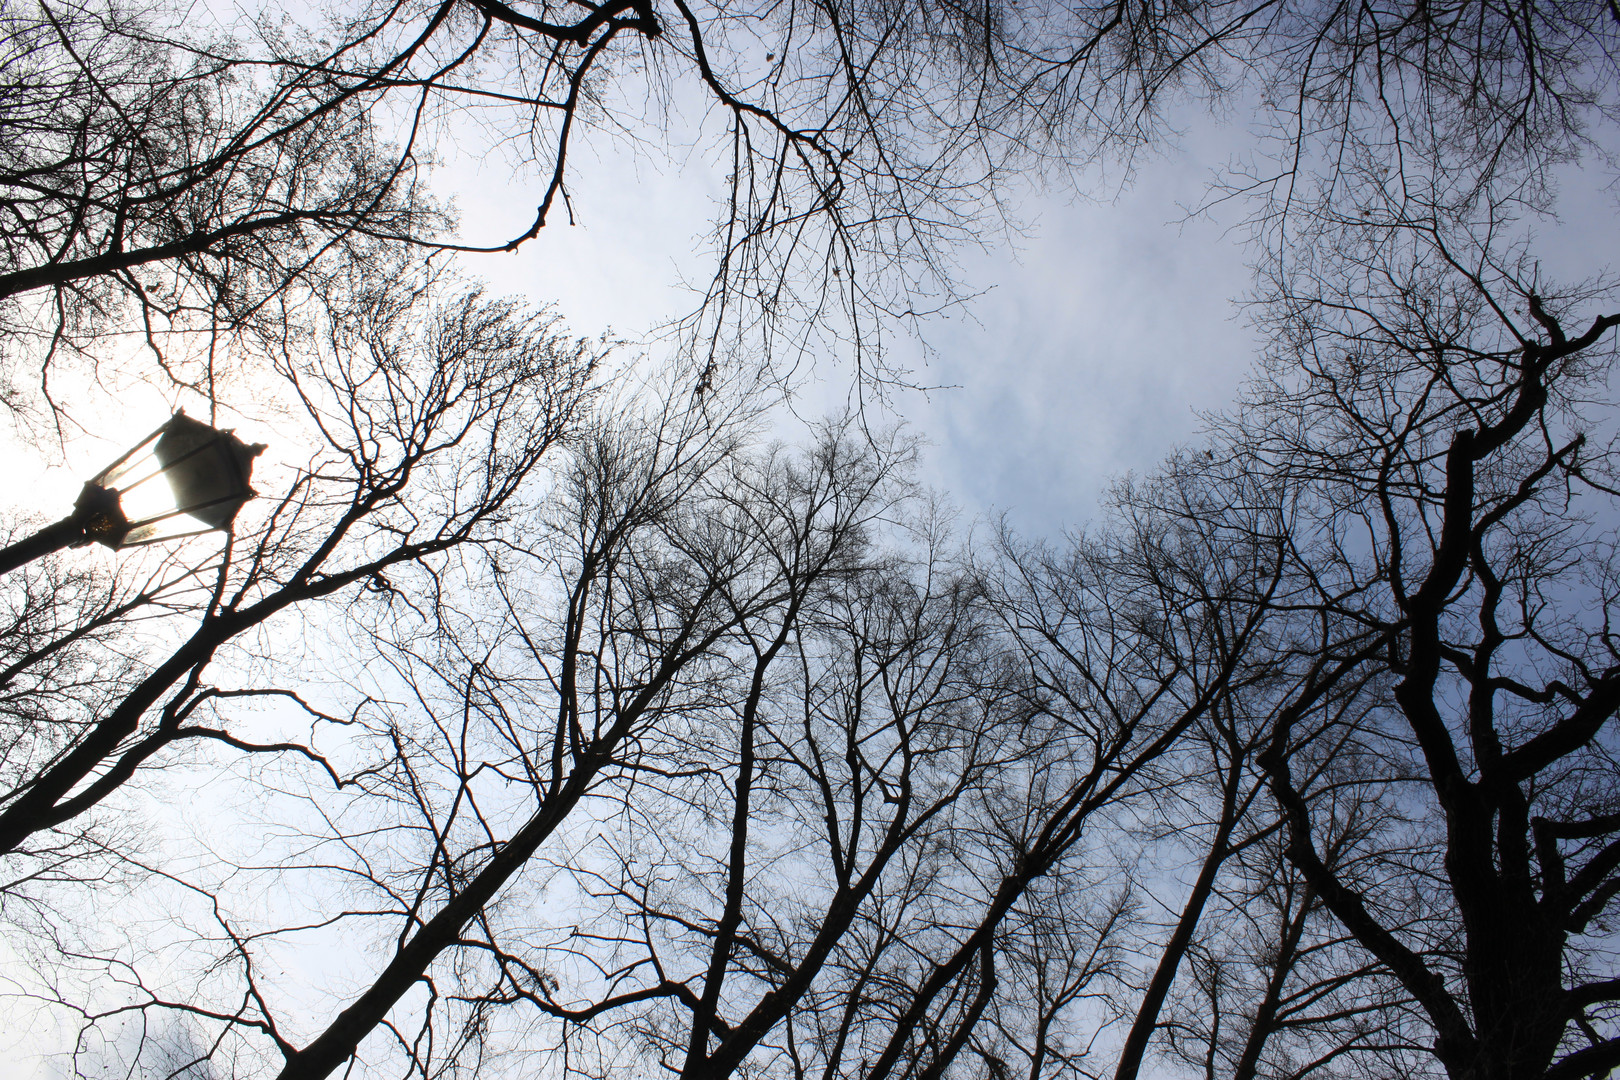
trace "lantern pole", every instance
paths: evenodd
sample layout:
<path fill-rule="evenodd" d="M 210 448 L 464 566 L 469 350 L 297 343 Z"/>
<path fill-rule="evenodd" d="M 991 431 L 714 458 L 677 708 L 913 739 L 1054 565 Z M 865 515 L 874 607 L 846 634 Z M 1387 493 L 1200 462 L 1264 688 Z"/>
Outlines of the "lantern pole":
<path fill-rule="evenodd" d="M 96 525 L 105 526 L 123 518 L 117 492 L 92 483 L 86 483 L 75 505 L 73 513 L 61 520 L 45 527 L 28 537 L 0 550 L 0 574 L 7 573 L 38 558 L 72 546 L 82 546 L 91 542 Z"/>

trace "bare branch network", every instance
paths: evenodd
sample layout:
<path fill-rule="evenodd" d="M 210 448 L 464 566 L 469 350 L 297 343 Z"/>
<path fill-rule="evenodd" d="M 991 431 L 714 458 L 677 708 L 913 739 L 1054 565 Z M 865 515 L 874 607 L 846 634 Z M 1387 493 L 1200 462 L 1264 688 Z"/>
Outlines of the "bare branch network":
<path fill-rule="evenodd" d="M 1158 4 L 938 3 L 503 3 L 493 0 L 377 4 L 345 10 L 306 30 L 277 15 L 220 25 L 168 8 L 42 1 L 7 8 L 0 66 L 17 90 L 0 103 L 0 202 L 13 409 L 35 408 L 56 359 L 114 330 L 145 341 L 170 378 L 206 393 L 220 368 L 178 348 L 171 330 L 211 333 L 252 322 L 281 291 L 318 288 L 334 258 L 364 260 L 397 241 L 465 251 L 509 251 L 534 238 L 564 209 L 572 216 L 570 156 L 582 138 L 613 139 L 614 153 L 661 141 L 674 99 L 697 101 L 730 192 L 716 209 L 711 279 L 680 335 L 707 375 L 724 363 L 795 364 L 805 349 L 847 354 L 881 377 L 884 332 L 961 301 L 953 250 L 996 234 L 1031 170 L 1056 178 L 1109 158 L 1126 160 L 1167 136 L 1162 111 L 1182 101 L 1259 94 L 1260 168 L 1230 176 L 1233 189 L 1263 194 L 1255 222 L 1278 222 L 1319 198 L 1344 207 L 1345 187 L 1372 177 L 1396 198 L 1425 197 L 1409 170 L 1442 161 L 1443 190 L 1430 197 L 1453 207 L 1500 189 L 1530 208 L 1546 208 L 1550 170 L 1591 145 L 1592 126 L 1611 119 L 1616 20 L 1604 4 L 1349 7 L 1312 2 Z M 425 182 L 449 132 L 464 140 L 479 130 L 498 142 L 532 180 L 536 209 L 497 238 L 458 237 Z M 578 213 L 612 213 L 587 196 Z"/>
<path fill-rule="evenodd" d="M 0 9 L 0 385 L 16 433 L 69 440 L 130 384 L 275 432 L 288 446 L 231 532 L 114 560 L 56 554 L 0 579 L 0 928 L 9 1043 L 74 1077 L 520 1076 L 926 1080 L 1167 1076 L 1573 1080 L 1620 1068 L 1620 737 L 1614 283 L 1552 281 L 1535 259 L 1533 224 L 1558 208 L 1557 168 L 1611 165 L 1620 11 L 1611 3 L 703 3 L 458 0 L 351 7 L 309 28 L 276 15 L 207 24 L 201 11 L 19 0 Z M 1251 311 L 1268 344 L 1252 378 L 1192 445 L 1114 488 L 1093 525 L 1050 542 L 954 515 L 916 482 L 916 443 L 868 418 L 834 418 L 772 442 L 772 380 L 824 343 L 854 351 L 857 378 L 882 381 L 881 335 L 958 297 L 952 252 L 987 236 L 1017 185 L 1160 145 L 1168 109 L 1196 100 L 1251 110 L 1257 150 L 1212 189 L 1246 207 L 1258 272 Z M 535 242 L 558 214 L 611 213 L 569 187 L 584 139 L 648 145 L 694 93 L 728 183 L 713 235 L 712 279 L 655 370 L 573 337 L 550 309 L 490 295 L 445 259 Z M 514 151 L 538 205 L 494 241 L 458 235 L 429 167 L 476 127 Z"/>

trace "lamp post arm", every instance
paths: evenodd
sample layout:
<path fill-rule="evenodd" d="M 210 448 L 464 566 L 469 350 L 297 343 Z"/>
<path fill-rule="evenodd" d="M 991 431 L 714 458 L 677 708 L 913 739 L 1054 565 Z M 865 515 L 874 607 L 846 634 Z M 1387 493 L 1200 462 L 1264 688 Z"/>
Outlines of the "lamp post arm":
<path fill-rule="evenodd" d="M 0 550 L 0 574 L 5 574 L 43 556 L 84 541 L 86 535 L 83 515 L 77 513 L 45 527 L 32 535 Z"/>

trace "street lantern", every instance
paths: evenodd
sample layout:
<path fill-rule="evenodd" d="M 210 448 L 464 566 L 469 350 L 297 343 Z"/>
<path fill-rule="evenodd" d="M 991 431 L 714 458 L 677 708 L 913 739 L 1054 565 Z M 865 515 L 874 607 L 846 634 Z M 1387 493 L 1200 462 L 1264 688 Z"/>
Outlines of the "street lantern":
<path fill-rule="evenodd" d="M 229 430 L 217 430 L 180 412 L 84 485 L 71 515 L 0 551 L 0 573 L 5 573 L 53 551 L 95 542 L 116 549 L 181 538 L 216 529 L 228 530 L 241 506 L 255 494 L 249 484 L 253 461 L 266 447 L 262 444 L 244 444 Z"/>

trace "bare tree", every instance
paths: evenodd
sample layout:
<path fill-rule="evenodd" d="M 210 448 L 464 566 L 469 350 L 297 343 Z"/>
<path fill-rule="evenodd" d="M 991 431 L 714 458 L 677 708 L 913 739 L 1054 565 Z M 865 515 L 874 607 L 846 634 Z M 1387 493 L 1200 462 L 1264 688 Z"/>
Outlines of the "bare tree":
<path fill-rule="evenodd" d="M 1228 864 L 1207 917 L 1188 953 L 1188 970 L 1177 985 L 1164 1027 L 1163 1049 L 1207 1077 L 1317 1077 L 1432 1074 L 1436 1070 L 1410 999 L 1375 959 L 1339 925 L 1283 853 L 1286 835 L 1272 828 Z M 1399 783 L 1372 783 L 1347 777 L 1361 756 L 1351 744 L 1355 733 L 1335 721 L 1318 732 L 1340 736 L 1322 747 L 1295 744 L 1291 757 L 1311 774 L 1313 812 L 1323 824 L 1323 854 L 1336 873 L 1359 883 L 1398 887 L 1388 856 L 1409 823 L 1398 820 Z M 1408 912 L 1411 926 L 1424 914 L 1417 908 Z"/>
<path fill-rule="evenodd" d="M 1295 518 L 1288 500 L 1258 478 L 1247 488 L 1232 482 L 1213 453 L 1203 448 L 1178 453 L 1147 478 L 1117 484 L 1110 500 L 1114 512 L 1164 567 L 1152 580 L 1173 609 L 1185 608 L 1189 586 L 1207 608 L 1208 632 L 1178 642 L 1178 662 L 1192 668 L 1208 664 L 1233 671 L 1221 697 L 1166 757 L 1150 814 L 1139 814 L 1132 827 L 1143 846 L 1127 870 L 1150 912 L 1134 930 L 1132 945 L 1149 971 L 1136 992 L 1122 996 L 1135 1007 L 1113 1071 L 1116 1078 L 1135 1077 L 1154 1054 L 1197 1065 L 1207 1076 L 1255 1075 L 1260 1063 L 1304 1050 L 1320 1055 L 1318 1068 L 1368 1049 L 1384 1049 L 1330 1009 L 1311 1007 L 1279 1024 L 1273 1018 L 1284 1003 L 1266 995 L 1295 989 L 1290 981 L 1327 968 L 1328 999 L 1345 1001 L 1366 981 L 1351 975 L 1349 990 L 1332 986 L 1339 974 L 1296 937 L 1321 906 L 1290 887 L 1277 839 L 1285 823 L 1266 791 L 1266 775 L 1256 758 L 1271 745 L 1279 715 L 1313 677 L 1313 644 L 1322 628 L 1309 617 L 1313 595 L 1287 570 Z M 1286 753 L 1300 773 L 1304 796 L 1337 805 L 1347 772 L 1365 755 L 1360 725 L 1377 684 L 1375 672 L 1344 680 L 1292 734 Z M 1378 858 L 1386 831 L 1358 823 L 1355 837 Z M 1356 806 L 1376 811 L 1379 792 L 1360 790 Z M 1390 1021 L 1386 1010 L 1355 1008 L 1349 1014 L 1376 1013 L 1374 1025 Z M 1257 622 L 1247 634 L 1228 621 L 1240 614 Z M 1274 907 L 1287 913 L 1279 926 L 1267 920 Z M 1252 968 L 1265 969 L 1257 986 Z M 1210 592 L 1211 574 L 1222 588 Z"/>
<path fill-rule="evenodd" d="M 1378 223 L 1334 228 L 1335 248 L 1289 261 L 1266 307 L 1276 348 L 1240 411 L 1219 423 L 1211 475 L 1230 490 L 1290 506 L 1290 575 L 1317 626 L 1309 674 L 1282 709 L 1262 761 L 1289 825 L 1287 855 L 1310 891 L 1408 993 L 1434 1031 L 1433 1055 L 1452 1078 L 1599 1076 L 1620 1059 L 1607 914 L 1617 891 L 1611 767 L 1616 657 L 1608 626 L 1614 572 L 1607 383 L 1620 316 L 1601 315 L 1571 330 L 1579 308 L 1607 298 L 1603 290 L 1553 291 L 1502 238 L 1500 206 L 1494 224 L 1462 233 L 1433 217 L 1393 229 Z M 1403 812 L 1417 835 L 1381 856 L 1401 873 L 1365 877 L 1333 863 L 1334 818 L 1311 801 L 1290 741 L 1343 686 L 1373 677 L 1379 687 L 1369 720 L 1378 784 L 1407 775 Z"/>

